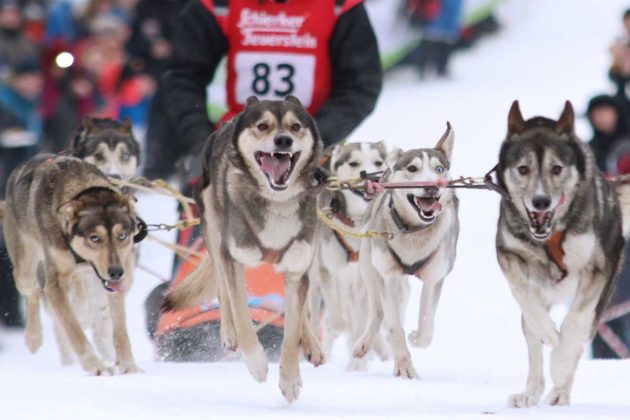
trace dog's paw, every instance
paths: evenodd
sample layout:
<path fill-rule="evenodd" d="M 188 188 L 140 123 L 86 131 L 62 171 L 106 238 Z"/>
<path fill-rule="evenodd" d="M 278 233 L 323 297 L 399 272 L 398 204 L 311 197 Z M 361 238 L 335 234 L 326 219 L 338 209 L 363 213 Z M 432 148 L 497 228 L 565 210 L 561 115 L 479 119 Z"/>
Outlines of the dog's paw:
<path fill-rule="evenodd" d="M 560 340 L 560 335 L 558 331 L 556 330 L 555 326 L 550 327 L 552 328 L 546 328 L 541 337 L 541 340 L 543 344 L 551 347 L 555 347 L 559 344 Z"/>
<path fill-rule="evenodd" d="M 114 368 L 106 365 L 102 361 L 98 361 L 88 366 L 84 366 L 84 370 L 92 375 L 97 376 L 113 376 L 115 372 L 114 373 Z"/>
<path fill-rule="evenodd" d="M 222 347 L 226 350 L 231 351 L 236 351 L 237 347 L 238 347 L 236 334 L 234 329 L 226 326 L 222 323 L 220 327 L 220 335 Z"/>
<path fill-rule="evenodd" d="M 289 379 L 290 378 L 284 378 L 281 373 L 279 383 L 279 387 L 283 395 L 289 404 L 298 399 L 302 382 L 301 377 L 298 375 L 297 377 Z"/>
<path fill-rule="evenodd" d="M 399 377 L 406 379 L 417 379 L 418 376 L 414 367 L 410 359 L 406 358 L 404 359 L 396 360 L 394 370 L 394 376 Z"/>
<path fill-rule="evenodd" d="M 559 343 L 560 339 L 560 335 L 556 328 L 556 326 L 552 319 L 548 317 L 545 318 L 530 324 L 530 327 L 534 333 L 544 345 L 552 347 L 556 347 Z"/>
<path fill-rule="evenodd" d="M 366 358 L 357 358 L 353 357 L 350 361 L 346 367 L 346 370 L 351 372 L 358 371 L 367 371 L 368 367 L 368 363 Z"/>
<path fill-rule="evenodd" d="M 356 358 L 362 358 L 366 356 L 370 349 L 370 344 L 363 340 L 360 340 L 354 347 L 352 353 L 353 357 Z"/>
<path fill-rule="evenodd" d="M 308 338 L 304 337 L 301 341 L 301 346 L 304 356 L 313 366 L 317 367 L 324 363 L 325 363 L 325 356 L 323 351 L 318 341 L 314 337 Z"/>
<path fill-rule="evenodd" d="M 546 398 L 546 403 L 552 406 L 566 406 L 570 404 L 570 395 L 567 391 L 562 389 L 554 388 L 549 393 Z"/>
<path fill-rule="evenodd" d="M 35 331 L 29 331 L 27 330 L 24 341 L 27 347 L 31 353 L 36 353 L 43 344 L 43 338 L 41 329 Z"/>
<path fill-rule="evenodd" d="M 248 370 L 253 378 L 258 382 L 265 382 L 267 378 L 268 370 L 268 361 L 267 356 L 262 346 L 258 344 L 254 352 L 248 355 L 242 352 L 242 357 L 246 365 Z"/>
<path fill-rule="evenodd" d="M 508 407 L 515 408 L 525 408 L 537 405 L 540 397 L 527 392 L 522 393 L 514 394 L 509 396 L 508 401 Z"/>
<path fill-rule="evenodd" d="M 144 370 L 137 366 L 135 362 L 134 361 L 131 361 L 127 362 L 118 362 L 117 367 L 119 374 L 125 374 L 144 373 Z"/>
<path fill-rule="evenodd" d="M 422 331 L 415 330 L 410 332 L 408 336 L 408 340 L 409 344 L 417 348 L 428 348 L 431 343 L 433 338 L 431 334 L 425 333 Z"/>

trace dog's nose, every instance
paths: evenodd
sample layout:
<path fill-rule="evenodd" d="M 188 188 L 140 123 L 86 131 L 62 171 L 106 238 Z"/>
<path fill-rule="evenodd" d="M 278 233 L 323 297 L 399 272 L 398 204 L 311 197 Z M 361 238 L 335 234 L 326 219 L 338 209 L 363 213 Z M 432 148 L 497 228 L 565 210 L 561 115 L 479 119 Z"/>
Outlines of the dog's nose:
<path fill-rule="evenodd" d="M 108 274 L 111 280 L 118 280 L 122 277 L 124 273 L 124 269 L 120 266 L 116 265 L 117 266 L 110 266 L 108 269 Z"/>
<path fill-rule="evenodd" d="M 277 147 L 283 149 L 287 149 L 291 147 L 293 142 L 292 138 L 286 135 L 280 135 L 274 139 L 274 142 Z"/>
<path fill-rule="evenodd" d="M 427 196 L 434 197 L 438 196 L 439 192 L 439 188 L 437 187 L 426 187 L 424 189 Z"/>
<path fill-rule="evenodd" d="M 545 196 L 535 196 L 532 201 L 532 203 L 535 209 L 539 211 L 546 211 L 549 207 L 551 203 L 551 201 L 549 197 Z"/>

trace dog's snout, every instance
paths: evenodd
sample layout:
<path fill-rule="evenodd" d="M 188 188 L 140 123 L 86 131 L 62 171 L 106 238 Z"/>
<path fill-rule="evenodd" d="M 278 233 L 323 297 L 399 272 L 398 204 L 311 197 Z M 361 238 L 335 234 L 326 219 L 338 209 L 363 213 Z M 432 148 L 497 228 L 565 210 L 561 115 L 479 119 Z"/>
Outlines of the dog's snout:
<path fill-rule="evenodd" d="M 274 140 L 276 147 L 283 149 L 287 149 L 291 147 L 293 143 L 293 139 L 289 136 L 285 135 L 278 135 Z"/>
<path fill-rule="evenodd" d="M 116 266 L 110 266 L 108 269 L 108 274 L 111 280 L 120 280 L 122 277 L 124 273 L 124 269 L 120 266 L 118 265 L 114 265 Z"/>
<path fill-rule="evenodd" d="M 425 192 L 428 196 L 435 197 L 439 195 L 439 188 L 437 187 L 426 187 L 425 190 Z"/>
<path fill-rule="evenodd" d="M 551 202 L 550 198 L 546 196 L 535 196 L 532 201 L 532 203 L 535 209 L 539 211 L 544 211 L 548 210 L 549 206 L 550 206 Z"/>

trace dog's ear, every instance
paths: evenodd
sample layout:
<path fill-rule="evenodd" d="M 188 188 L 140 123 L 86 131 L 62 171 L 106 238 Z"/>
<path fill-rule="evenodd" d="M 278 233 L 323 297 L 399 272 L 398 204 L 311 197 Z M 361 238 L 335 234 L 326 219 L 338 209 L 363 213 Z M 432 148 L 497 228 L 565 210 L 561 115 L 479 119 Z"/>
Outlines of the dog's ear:
<path fill-rule="evenodd" d="M 508 117 L 508 137 L 514 134 L 519 134 L 525 131 L 526 125 L 524 120 L 520 109 L 518 100 L 515 100 L 512 105 L 509 112 Z"/>
<path fill-rule="evenodd" d="M 302 105 L 299 99 L 296 97 L 292 95 L 289 95 L 285 97 L 285 101 L 288 102 L 293 103 L 301 107 L 302 107 Z"/>
<path fill-rule="evenodd" d="M 132 125 L 132 123 L 129 117 L 125 117 L 122 123 L 122 128 L 126 130 L 127 132 L 131 133 Z"/>
<path fill-rule="evenodd" d="M 452 155 L 454 143 L 454 131 L 451 125 L 447 120 L 447 127 L 445 132 L 441 138 L 436 145 L 435 148 L 436 149 L 443 152 L 446 156 L 449 161 L 453 160 L 452 159 Z"/>
<path fill-rule="evenodd" d="M 255 104 L 259 102 L 259 99 L 255 96 L 251 96 L 247 98 L 246 102 L 246 106 L 249 106 Z"/>
<path fill-rule="evenodd" d="M 387 165 L 390 170 L 394 168 L 395 165 L 403 153 L 403 150 L 399 148 L 395 148 L 387 155 L 386 162 Z"/>
<path fill-rule="evenodd" d="M 93 121 L 91 117 L 87 116 L 85 118 L 84 116 L 82 123 L 88 133 L 89 132 L 97 131 L 97 128 Z"/>
<path fill-rule="evenodd" d="M 66 227 L 68 231 L 72 230 L 72 226 L 77 222 L 78 218 L 79 202 L 72 200 L 60 206 L 57 211 L 64 219 L 66 223 Z"/>
<path fill-rule="evenodd" d="M 554 128 L 558 134 L 565 134 L 570 135 L 574 134 L 575 115 L 573 107 L 570 101 L 567 100 L 563 111 L 561 115 Z"/>
<path fill-rule="evenodd" d="M 374 142 L 374 146 L 384 158 L 385 157 L 387 156 L 387 146 L 385 142 L 385 141 L 382 140 L 375 143 Z"/>

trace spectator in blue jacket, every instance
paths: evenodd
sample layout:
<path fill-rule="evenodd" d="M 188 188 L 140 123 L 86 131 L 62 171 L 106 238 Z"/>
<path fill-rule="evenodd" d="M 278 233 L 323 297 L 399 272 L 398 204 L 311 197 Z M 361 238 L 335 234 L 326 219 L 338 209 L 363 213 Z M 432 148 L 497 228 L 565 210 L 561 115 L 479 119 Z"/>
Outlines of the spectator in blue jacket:
<path fill-rule="evenodd" d="M 0 87 L 0 199 L 4 198 L 6 181 L 9 175 L 17 166 L 37 153 L 42 138 L 42 120 L 39 112 L 40 98 L 43 87 L 43 80 L 39 66 L 36 61 L 26 61 L 17 64 L 10 72 L 7 85 Z M 2 235 L 0 235 L 0 322 L 8 326 L 19 327 L 23 323 L 21 314 L 19 310 L 19 297 L 12 278 L 10 261 L 7 254 Z"/>
<path fill-rule="evenodd" d="M 459 39 L 462 22 L 463 0 L 441 0 L 439 11 L 435 19 L 428 23 L 423 31 L 421 44 L 412 54 L 411 59 L 417 67 L 421 77 L 424 77 L 428 69 L 434 68 L 439 77 L 448 77 L 449 73 L 448 68 L 449 59 L 454 46 Z"/>

